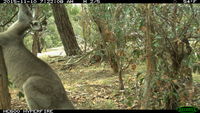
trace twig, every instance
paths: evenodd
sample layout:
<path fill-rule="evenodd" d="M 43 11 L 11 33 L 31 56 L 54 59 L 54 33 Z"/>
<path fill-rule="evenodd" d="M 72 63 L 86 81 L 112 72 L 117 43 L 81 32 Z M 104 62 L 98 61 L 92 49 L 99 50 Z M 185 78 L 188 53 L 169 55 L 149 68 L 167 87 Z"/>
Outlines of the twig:
<path fill-rule="evenodd" d="M 174 22 L 165 17 L 161 15 L 159 15 L 155 10 L 155 14 L 160 17 L 164 20 L 165 20 L 165 23 L 166 21 L 168 25 L 172 25 L 170 24 Z"/>
<path fill-rule="evenodd" d="M 11 22 L 16 15 L 17 15 L 19 10 L 17 11 L 16 11 L 12 17 L 6 22 L 5 23 L 0 25 L 0 27 L 4 27 Z"/>
<path fill-rule="evenodd" d="M 187 21 L 185 25 L 184 23 L 183 29 L 184 28 L 180 34 L 179 33 L 179 37 L 181 37 L 186 33 L 192 22 L 192 19 L 195 17 L 194 14 L 195 16 L 194 12 L 193 7 L 194 6 L 190 5 L 192 12 L 192 14 L 189 20 L 188 19 L 188 23 Z"/>
<path fill-rule="evenodd" d="M 65 64 L 68 65 L 73 65 L 78 63 L 88 56 L 89 55 L 96 50 L 98 49 L 96 48 L 94 49 L 89 52 L 88 52 L 83 56 L 74 62 L 72 63 L 68 63 L 72 60 L 67 60 L 69 61 Z"/>

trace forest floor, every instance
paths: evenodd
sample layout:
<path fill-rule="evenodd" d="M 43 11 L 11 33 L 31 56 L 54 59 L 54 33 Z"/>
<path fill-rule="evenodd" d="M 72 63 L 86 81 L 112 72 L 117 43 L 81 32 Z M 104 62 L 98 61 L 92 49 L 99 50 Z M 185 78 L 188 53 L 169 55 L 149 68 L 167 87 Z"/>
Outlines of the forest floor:
<path fill-rule="evenodd" d="M 141 74 L 137 80 L 136 77 L 137 72 L 142 72 L 146 69 L 144 65 L 137 66 L 135 71 L 128 69 L 124 72 L 123 77 L 125 88 L 123 91 L 119 90 L 118 80 L 118 76 L 112 73 L 111 69 L 108 64 L 102 63 L 98 63 L 90 66 L 84 65 L 78 65 L 74 67 L 67 69 L 65 65 L 67 61 L 61 60 L 58 61 L 58 59 L 65 59 L 62 56 L 57 58 L 53 58 L 43 59 L 54 69 L 61 79 L 68 94 L 68 96 L 72 101 L 76 108 L 81 109 L 139 109 L 139 96 L 142 88 L 138 88 L 139 83 L 141 79 L 144 76 L 145 72 Z M 12 98 L 11 105 L 12 109 L 28 109 L 27 105 L 24 98 L 19 98 L 18 94 L 18 90 L 14 88 L 10 88 L 11 98 Z M 194 87 L 195 85 L 194 105 L 200 109 L 200 74 L 194 74 Z"/>

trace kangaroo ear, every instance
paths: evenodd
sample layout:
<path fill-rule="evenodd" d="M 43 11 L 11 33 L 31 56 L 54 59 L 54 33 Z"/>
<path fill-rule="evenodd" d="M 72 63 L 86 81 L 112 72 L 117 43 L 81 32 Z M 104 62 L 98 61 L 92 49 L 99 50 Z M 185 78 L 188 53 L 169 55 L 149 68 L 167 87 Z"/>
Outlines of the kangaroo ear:
<path fill-rule="evenodd" d="M 27 21 L 28 20 L 32 21 L 33 16 L 32 18 L 32 12 L 30 8 L 27 4 L 19 4 L 18 7 L 19 7 L 18 20 L 23 22 L 25 19 Z"/>

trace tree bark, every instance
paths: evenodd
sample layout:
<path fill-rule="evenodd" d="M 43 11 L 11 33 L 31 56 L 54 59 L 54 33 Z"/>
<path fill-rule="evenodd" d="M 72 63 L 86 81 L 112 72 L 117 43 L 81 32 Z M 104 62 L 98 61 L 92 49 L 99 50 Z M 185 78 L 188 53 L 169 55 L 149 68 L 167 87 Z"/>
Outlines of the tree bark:
<path fill-rule="evenodd" d="M 40 37 L 39 32 L 35 31 L 33 35 L 33 41 L 32 48 L 32 52 L 36 57 L 37 55 L 37 53 L 41 53 L 40 41 Z"/>
<path fill-rule="evenodd" d="M 8 82 L 7 71 L 4 60 L 2 48 L 0 46 L 0 109 L 10 109 L 11 107 L 11 99 L 8 87 Z"/>
<path fill-rule="evenodd" d="M 152 93 L 152 88 L 151 86 L 153 78 L 155 74 L 155 58 L 153 54 L 153 38 L 151 34 L 152 34 L 151 23 L 151 17 L 150 17 L 152 13 L 151 12 L 151 5 L 149 4 L 147 4 L 145 10 L 146 8 L 146 29 L 145 34 L 146 40 L 145 44 L 146 48 L 146 57 L 147 69 L 147 73 L 145 79 L 145 84 L 144 88 L 145 87 L 143 95 L 143 104 L 141 105 L 141 109 L 151 109 L 151 105 L 150 105 Z"/>
<path fill-rule="evenodd" d="M 37 53 L 41 53 L 40 42 L 40 32 L 38 31 L 34 31 L 33 38 L 32 51 L 32 52 L 36 57 L 37 55 Z M 39 6 L 36 6 L 35 13 L 35 17 L 33 17 L 37 20 L 39 20 L 39 16 L 41 15 L 41 10 Z"/>
<path fill-rule="evenodd" d="M 120 69 L 118 73 L 119 81 L 119 88 L 120 90 L 124 90 L 124 85 L 122 75 L 122 69 Z"/>
<path fill-rule="evenodd" d="M 69 17 L 67 11 L 67 10 L 64 4 L 51 4 L 52 9 L 55 21 L 56 26 L 63 44 L 65 52 L 66 52 L 66 55 L 70 56 L 79 54 L 81 53 L 81 49 L 80 49 L 76 40 L 75 34 L 74 33 L 73 28 L 69 19 Z"/>

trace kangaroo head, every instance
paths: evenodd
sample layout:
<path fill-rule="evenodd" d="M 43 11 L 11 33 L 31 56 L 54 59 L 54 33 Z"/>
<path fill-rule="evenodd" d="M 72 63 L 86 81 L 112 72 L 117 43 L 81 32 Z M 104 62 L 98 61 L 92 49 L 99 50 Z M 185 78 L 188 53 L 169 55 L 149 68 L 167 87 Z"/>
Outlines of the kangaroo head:
<path fill-rule="evenodd" d="M 32 11 L 29 5 L 25 4 L 18 4 L 19 10 L 18 14 L 18 18 L 16 22 L 11 25 L 7 30 L 1 33 L 0 34 L 0 46 L 4 46 L 4 45 L 12 43 L 10 44 L 12 44 L 16 42 L 19 43 L 17 42 L 22 42 L 24 35 L 24 34 L 27 30 L 31 28 L 36 31 L 41 29 L 41 26 L 39 21 L 35 20 L 33 16 Z"/>
<path fill-rule="evenodd" d="M 42 29 L 41 24 L 41 22 L 35 18 L 35 13 L 34 15 L 35 11 L 32 11 L 35 9 L 31 9 L 29 5 L 25 4 L 19 4 L 19 10 L 18 19 L 19 21 L 24 23 L 28 23 L 30 28 L 34 31 L 40 31 Z"/>

